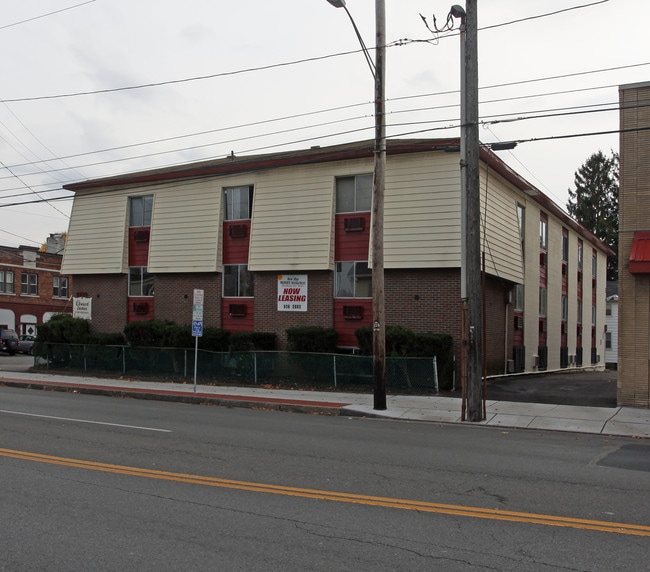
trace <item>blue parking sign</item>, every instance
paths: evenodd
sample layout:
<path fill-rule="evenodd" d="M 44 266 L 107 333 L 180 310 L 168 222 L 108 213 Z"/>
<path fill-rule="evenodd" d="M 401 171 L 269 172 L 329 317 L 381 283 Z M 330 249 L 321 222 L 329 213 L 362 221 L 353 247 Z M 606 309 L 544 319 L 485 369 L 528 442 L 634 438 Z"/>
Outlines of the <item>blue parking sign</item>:
<path fill-rule="evenodd" d="M 192 336 L 195 337 L 201 337 L 203 333 L 203 322 L 200 320 L 193 320 L 192 323 Z"/>

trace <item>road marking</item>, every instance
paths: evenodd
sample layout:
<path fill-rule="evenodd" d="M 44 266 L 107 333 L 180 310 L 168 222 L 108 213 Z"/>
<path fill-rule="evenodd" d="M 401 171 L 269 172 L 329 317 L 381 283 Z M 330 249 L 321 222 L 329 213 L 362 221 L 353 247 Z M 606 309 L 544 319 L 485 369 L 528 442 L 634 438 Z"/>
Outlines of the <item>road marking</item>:
<path fill-rule="evenodd" d="M 314 499 L 416 511 L 531 524 L 579 529 L 638 536 L 650 537 L 650 526 L 520 512 L 392 498 L 267 484 L 233 480 L 102 463 L 0 448 L 0 456 L 30 461 L 131 476 L 192 484 Z"/>
<path fill-rule="evenodd" d="M 0 413 L 4 413 L 16 415 L 34 417 L 57 420 L 91 424 L 102 425 L 140 430 L 171 433 L 171 430 L 139 426 L 136 426 L 96 421 L 71 418 L 69 418 L 37 414 L 6 410 L 0 410 Z"/>

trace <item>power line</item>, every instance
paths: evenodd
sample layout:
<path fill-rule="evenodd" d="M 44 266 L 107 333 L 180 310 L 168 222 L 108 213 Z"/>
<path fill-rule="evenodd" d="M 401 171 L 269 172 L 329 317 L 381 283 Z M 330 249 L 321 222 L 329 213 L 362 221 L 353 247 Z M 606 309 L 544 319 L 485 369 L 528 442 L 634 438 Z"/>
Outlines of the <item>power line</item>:
<path fill-rule="evenodd" d="M 37 16 L 2 26 L 0 26 L 0 30 L 12 27 L 30 22 L 47 17 L 66 11 L 70 10 L 89 4 L 95 2 L 95 0 L 88 0 L 88 1 L 72 6 Z"/>

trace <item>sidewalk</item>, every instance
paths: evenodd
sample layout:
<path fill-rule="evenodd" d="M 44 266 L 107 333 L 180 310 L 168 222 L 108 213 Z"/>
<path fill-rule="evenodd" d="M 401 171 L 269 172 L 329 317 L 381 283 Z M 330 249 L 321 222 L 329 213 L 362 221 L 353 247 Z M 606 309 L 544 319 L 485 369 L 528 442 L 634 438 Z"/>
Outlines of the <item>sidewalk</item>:
<path fill-rule="evenodd" d="M 365 394 L 268 389 L 258 386 L 230 387 L 197 385 L 196 391 L 192 383 L 184 384 L 56 375 L 27 372 L 0 372 L 0 384 L 12 387 L 22 387 L 48 390 L 73 391 L 90 394 L 199 403 L 210 403 L 224 406 L 257 408 L 336 415 L 358 416 L 442 423 L 461 423 L 461 399 L 453 397 L 421 396 L 387 396 L 387 410 L 379 411 L 373 410 L 373 395 Z M 486 405 L 486 420 L 479 423 L 463 423 L 469 425 L 483 425 L 513 428 L 544 430 L 650 438 L 650 410 L 624 407 L 611 408 L 487 400 Z"/>

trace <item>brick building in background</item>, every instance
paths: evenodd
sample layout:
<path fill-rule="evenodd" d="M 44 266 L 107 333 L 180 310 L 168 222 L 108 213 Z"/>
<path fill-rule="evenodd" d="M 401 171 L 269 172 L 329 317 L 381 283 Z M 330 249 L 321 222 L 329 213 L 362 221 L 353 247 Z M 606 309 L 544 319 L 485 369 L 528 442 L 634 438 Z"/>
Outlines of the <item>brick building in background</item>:
<path fill-rule="evenodd" d="M 72 289 L 71 277 L 60 273 L 63 255 L 64 241 L 61 234 L 52 234 L 47 240 L 46 249 L 43 253 L 36 247 L 26 246 L 12 247 L 0 246 L 0 328 L 14 329 L 19 334 L 37 335 L 38 325 L 48 321 L 52 314 L 72 311 L 70 300 Z"/>
<path fill-rule="evenodd" d="M 650 82 L 626 85 L 619 87 L 620 111 L 620 179 L 619 202 L 619 307 L 618 356 L 618 405 L 650 408 Z"/>
<path fill-rule="evenodd" d="M 304 325 L 336 328 L 341 348 L 355 349 L 355 329 L 372 324 L 370 239 L 373 142 L 365 141 L 351 144 L 212 161 L 66 185 L 76 193 L 62 271 L 74 276 L 76 290 L 93 298 L 92 328 L 98 332 L 119 332 L 130 321 L 157 318 L 188 325 L 192 318 L 193 289 L 204 289 L 204 324 L 232 331 L 276 332 L 281 349 L 286 347 L 286 328 Z M 489 150 L 481 148 L 481 245 L 485 255 L 486 353 L 489 374 L 583 366 L 604 367 L 605 309 L 605 269 L 609 249 Z M 458 140 L 389 140 L 387 151 L 384 239 L 386 324 L 453 336 L 457 354 L 460 348 L 461 195 Z"/>

